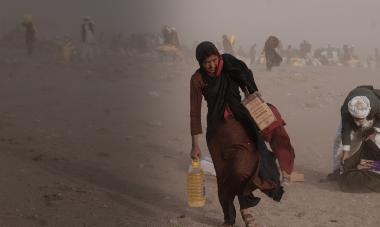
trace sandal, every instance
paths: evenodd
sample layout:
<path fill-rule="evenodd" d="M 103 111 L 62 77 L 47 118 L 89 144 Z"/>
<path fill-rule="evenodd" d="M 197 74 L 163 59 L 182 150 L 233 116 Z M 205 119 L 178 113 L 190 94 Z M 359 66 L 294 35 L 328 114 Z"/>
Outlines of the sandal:
<path fill-rule="evenodd" d="M 246 227 L 257 227 L 255 219 L 251 213 L 249 213 L 248 209 L 241 209 L 240 212 L 241 210 L 241 215 Z"/>

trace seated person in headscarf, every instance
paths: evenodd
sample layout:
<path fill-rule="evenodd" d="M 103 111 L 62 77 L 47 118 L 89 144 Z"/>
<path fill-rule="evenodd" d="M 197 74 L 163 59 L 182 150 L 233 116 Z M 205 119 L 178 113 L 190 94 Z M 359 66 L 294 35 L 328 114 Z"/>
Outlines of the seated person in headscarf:
<path fill-rule="evenodd" d="M 336 180 L 342 168 L 342 163 L 360 149 L 362 142 L 374 138 L 380 131 L 380 90 L 375 89 L 371 86 L 359 86 L 350 92 L 344 102 L 341 108 L 341 123 L 337 131 L 337 135 L 334 143 L 333 158 L 333 173 L 328 175 L 328 180 Z"/>
<path fill-rule="evenodd" d="M 343 167 L 343 172 L 338 179 L 339 185 L 342 191 L 347 192 L 380 192 L 380 134 L 376 132 L 376 136 L 365 141 L 363 143 L 359 151 L 349 158 L 345 160 Z"/>

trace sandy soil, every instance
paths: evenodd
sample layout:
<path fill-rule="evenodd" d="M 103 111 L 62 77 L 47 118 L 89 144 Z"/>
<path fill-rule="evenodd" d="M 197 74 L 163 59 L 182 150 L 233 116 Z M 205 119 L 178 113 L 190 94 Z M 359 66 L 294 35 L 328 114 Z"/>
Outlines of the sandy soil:
<path fill-rule="evenodd" d="M 186 205 L 185 189 L 186 171 L 189 164 L 190 139 L 189 130 L 189 80 L 196 67 L 194 60 L 175 64 L 160 60 L 154 56 L 110 57 L 99 59 L 92 63 L 77 63 L 65 64 L 55 59 L 38 53 L 33 59 L 26 58 L 21 51 L 16 53 L 1 49 L 0 60 L 0 151 L 0 226 L 216 226 L 222 222 L 222 213 L 217 199 L 215 177 L 207 177 L 207 205 L 200 209 L 191 209 Z M 380 194 L 354 194 L 342 193 L 334 183 L 321 183 L 320 179 L 332 170 L 331 152 L 333 139 L 339 118 L 339 108 L 347 92 L 356 85 L 371 84 L 380 87 L 378 73 L 369 69 L 355 69 L 332 67 L 315 68 L 311 67 L 297 68 L 283 66 L 268 74 L 261 65 L 255 71 L 256 81 L 265 99 L 278 107 L 288 124 L 287 128 L 296 151 L 296 169 L 306 174 L 306 182 L 293 184 L 286 187 L 286 193 L 281 203 L 274 203 L 259 192 L 255 192 L 263 201 L 254 210 L 259 221 L 267 226 L 285 227 L 370 226 L 379 227 Z M 244 226 L 238 217 L 236 226 Z M 207 156 L 207 149 L 203 145 L 203 151 Z"/>

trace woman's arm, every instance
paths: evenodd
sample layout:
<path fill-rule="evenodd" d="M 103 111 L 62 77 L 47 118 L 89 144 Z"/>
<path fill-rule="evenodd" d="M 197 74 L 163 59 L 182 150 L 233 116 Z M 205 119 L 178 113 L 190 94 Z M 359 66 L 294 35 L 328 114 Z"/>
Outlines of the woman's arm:
<path fill-rule="evenodd" d="M 199 140 L 202 134 L 201 114 L 202 98 L 202 92 L 200 80 L 201 79 L 199 74 L 194 74 L 190 82 L 190 123 L 192 140 L 191 157 L 193 159 L 200 158 L 201 154 Z"/>

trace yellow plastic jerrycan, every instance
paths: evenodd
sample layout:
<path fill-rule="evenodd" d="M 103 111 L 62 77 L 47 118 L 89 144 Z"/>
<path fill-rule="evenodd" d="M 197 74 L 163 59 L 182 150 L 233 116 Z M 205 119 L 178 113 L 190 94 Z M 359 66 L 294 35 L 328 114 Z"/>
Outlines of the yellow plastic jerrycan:
<path fill-rule="evenodd" d="M 74 47 L 71 42 L 72 41 L 66 41 L 63 46 L 62 51 L 63 57 L 65 62 L 71 62 L 72 60 L 73 55 L 74 51 Z"/>
<path fill-rule="evenodd" d="M 197 160 L 193 160 L 192 163 L 191 167 L 188 172 L 187 177 L 187 191 L 188 203 L 190 207 L 203 207 L 205 204 L 206 199 L 205 194 L 205 176 L 203 171 L 201 168 L 200 161 L 198 158 Z"/>

